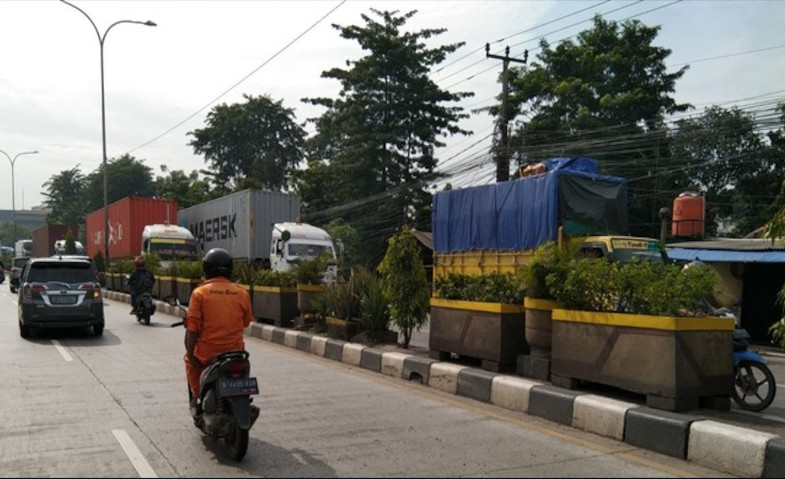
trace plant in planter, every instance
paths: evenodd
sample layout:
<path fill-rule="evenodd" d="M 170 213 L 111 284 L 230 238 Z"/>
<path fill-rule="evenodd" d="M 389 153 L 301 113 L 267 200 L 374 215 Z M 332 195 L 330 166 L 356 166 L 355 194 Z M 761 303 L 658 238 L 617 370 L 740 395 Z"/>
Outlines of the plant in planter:
<path fill-rule="evenodd" d="M 389 239 L 386 253 L 377 270 L 382 274 L 382 282 L 383 288 L 390 302 L 390 309 L 392 317 L 398 329 L 403 335 L 403 347 L 408 349 L 413 329 L 419 330 L 426 321 L 429 301 L 428 284 L 417 241 L 410 229 L 407 228 Z"/>
<path fill-rule="evenodd" d="M 327 314 L 326 320 L 327 332 L 329 336 L 338 339 L 348 340 L 359 332 L 359 324 L 360 299 L 355 290 L 356 282 L 338 275 L 332 282 L 323 286 L 322 296 Z"/>
<path fill-rule="evenodd" d="M 323 277 L 331 258 L 327 255 L 323 255 L 313 260 L 301 260 L 293 272 L 297 286 L 298 308 L 301 315 L 309 314 L 313 312 L 313 307 L 311 303 L 316 296 L 322 293 L 323 287 Z"/>
<path fill-rule="evenodd" d="M 184 304 L 189 304 L 191 293 L 202 281 L 203 270 L 201 261 L 177 261 L 175 264 L 175 281 L 176 295 L 179 301 Z"/>
<path fill-rule="evenodd" d="M 723 399 L 714 403 L 722 408 L 728 408 L 733 369 L 730 352 L 734 325 L 732 319 L 704 316 L 702 302 L 712 294 L 715 277 L 708 268 L 682 272 L 679 266 L 665 263 L 632 261 L 625 263 L 611 263 L 604 259 L 574 261 L 563 283 L 549 276 L 549 287 L 563 308 L 553 311 L 552 382 L 559 386 L 576 387 L 580 380 L 604 384 L 647 395 L 648 406 L 671 410 L 682 410 L 698 407 L 701 398 Z"/>
<path fill-rule="evenodd" d="M 290 272 L 273 271 L 268 269 L 257 269 L 251 281 L 253 293 L 252 297 L 254 317 L 271 321 L 277 326 L 291 326 L 298 312 L 296 282 L 294 274 Z"/>

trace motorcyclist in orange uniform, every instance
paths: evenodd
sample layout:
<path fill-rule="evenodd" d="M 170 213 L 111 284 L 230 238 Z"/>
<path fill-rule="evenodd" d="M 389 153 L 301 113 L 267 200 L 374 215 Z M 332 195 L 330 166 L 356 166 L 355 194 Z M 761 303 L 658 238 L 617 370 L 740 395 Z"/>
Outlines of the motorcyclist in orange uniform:
<path fill-rule="evenodd" d="M 202 370 L 213 358 L 227 351 L 244 349 L 243 330 L 253 322 L 252 308 L 249 294 L 246 290 L 231 282 L 233 264 L 231 256 L 225 249 L 213 248 L 206 253 L 202 262 L 205 281 L 192 292 L 185 322 L 186 331 L 185 338 L 186 353 L 184 358 L 190 394 L 190 405 L 193 416 L 197 411 L 197 399 L 199 395 L 199 381 Z"/>

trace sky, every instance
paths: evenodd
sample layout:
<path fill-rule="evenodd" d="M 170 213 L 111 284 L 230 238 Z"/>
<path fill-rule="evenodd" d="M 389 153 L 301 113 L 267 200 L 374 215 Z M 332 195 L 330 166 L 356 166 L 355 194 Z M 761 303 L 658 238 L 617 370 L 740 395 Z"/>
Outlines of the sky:
<path fill-rule="evenodd" d="M 447 31 L 432 40 L 431 46 L 464 41 L 465 45 L 432 70 L 432 78 L 442 89 L 475 93 L 459 104 L 469 110 L 491 105 L 502 89 L 497 80 L 502 62 L 485 57 L 484 45 L 489 42 L 495 55 L 510 45 L 510 56 L 520 58 L 527 48 L 530 62 L 536 59 L 542 37 L 554 45 L 590 27 L 594 13 L 618 22 L 631 18 L 662 28 L 654 44 L 673 50 L 667 62 L 670 72 L 690 63 L 690 68 L 676 85 L 675 100 L 695 105 L 695 115 L 708 105 L 742 105 L 750 99 L 785 99 L 785 0 L 756 1 L 646 0 L 525 0 L 462 1 L 256 0 L 232 1 L 204 0 L 70 0 L 90 17 L 102 36 L 119 20 L 154 21 L 155 27 L 136 24 L 115 24 L 104 38 L 104 78 L 107 157 L 111 159 L 129 153 L 152 168 L 156 176 L 163 175 L 161 167 L 189 172 L 208 166 L 188 145 L 188 132 L 205 127 L 205 119 L 213 105 L 243 102 L 243 94 L 268 96 L 294 111 L 298 123 L 319 116 L 324 109 L 300 101 L 307 97 L 336 97 L 341 87 L 337 81 L 320 77 L 322 72 L 359 58 L 363 54 L 356 42 L 343 39 L 332 25 L 364 25 L 361 15 L 377 10 L 419 11 L 404 27 L 409 31 L 444 27 Z M 17 211 L 43 204 L 46 181 L 63 171 L 78 167 L 85 176 L 100 166 L 102 157 L 100 37 L 85 15 L 59 0 L 4 0 L 0 2 L 0 150 L 16 160 L 13 167 Z M 496 171 L 487 153 L 494 119 L 479 112 L 459 124 L 473 135 L 442 138 L 446 146 L 437 150 L 441 171 L 453 172 L 468 161 L 477 166 L 453 181 L 456 186 L 492 182 Z M 0 209 L 12 209 L 11 161 L 0 153 Z"/>

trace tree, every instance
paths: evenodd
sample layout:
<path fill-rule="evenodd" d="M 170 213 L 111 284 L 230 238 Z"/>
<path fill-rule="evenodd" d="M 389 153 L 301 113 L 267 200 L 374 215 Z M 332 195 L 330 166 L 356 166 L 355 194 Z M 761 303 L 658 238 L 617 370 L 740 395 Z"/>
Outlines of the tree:
<path fill-rule="evenodd" d="M 671 142 L 673 158 L 682 165 L 679 169 L 682 178 L 673 183 L 683 188 L 703 191 L 706 197 L 706 230 L 708 235 L 727 234 L 742 236 L 767 222 L 782 204 L 776 201 L 776 194 L 785 179 L 785 159 L 771 151 L 765 137 L 758 129 L 754 116 L 735 107 L 728 109 L 714 106 L 706 109 L 704 114 L 697 118 L 681 120 Z"/>
<path fill-rule="evenodd" d="M 160 166 L 163 173 L 168 173 L 168 175 L 156 177 L 154 184 L 156 197 L 163 198 L 172 199 L 176 201 L 179 208 L 186 208 L 209 200 L 213 198 L 210 192 L 209 184 L 204 180 L 200 179 L 197 171 L 193 170 L 190 174 L 186 175 L 183 170 L 173 170 L 169 171 L 165 164 Z"/>
<path fill-rule="evenodd" d="M 43 184 L 45 190 L 42 195 L 46 198 L 44 204 L 51 210 L 47 217 L 47 222 L 57 224 L 80 225 L 84 223 L 86 212 L 85 189 L 86 181 L 78 165 L 69 170 L 64 170 L 53 176 Z"/>
<path fill-rule="evenodd" d="M 128 196 L 152 197 L 155 193 L 152 173 L 152 169 L 144 164 L 143 160 L 139 160 L 128 154 L 107 161 L 108 205 Z M 103 208 L 104 204 L 103 197 L 103 177 L 104 165 L 101 165 L 85 178 L 86 185 L 84 192 L 87 213 Z"/>
<path fill-rule="evenodd" d="M 14 226 L 12 221 L 6 221 L 0 228 L 0 243 L 5 246 L 15 247 L 14 230 Z M 31 238 L 31 232 L 26 228 L 17 224 L 16 227 L 16 239 Z"/>
<path fill-rule="evenodd" d="M 390 308 L 394 322 L 404 336 L 403 347 L 407 349 L 414 329 L 419 330 L 421 326 L 425 324 L 429 305 L 429 290 L 424 266 L 421 260 L 418 242 L 410 229 L 406 228 L 389 239 L 387 251 L 377 270 L 382 274 L 382 283 L 384 291 L 390 301 Z"/>
<path fill-rule="evenodd" d="M 65 239 L 65 254 L 72 255 L 76 253 L 76 246 L 74 237 L 74 233 L 70 227 L 66 232 Z"/>
<path fill-rule="evenodd" d="M 214 180 L 217 185 L 231 184 L 238 190 L 250 186 L 282 192 L 289 187 L 291 174 L 303 158 L 302 148 L 305 136 L 305 130 L 295 122 L 294 111 L 283 107 L 282 101 L 274 101 L 268 96 L 257 96 L 243 95 L 246 102 L 229 105 L 223 104 L 214 107 L 207 116 L 207 127 L 187 133 L 194 138 L 188 144 L 193 147 L 195 153 L 204 155 L 205 159 L 216 173 Z"/>
<path fill-rule="evenodd" d="M 529 68 L 510 68 L 510 82 L 509 121 L 521 115 L 527 118 L 511 138 L 511 146 L 517 150 L 524 163 L 562 156 L 591 156 L 599 161 L 605 173 L 629 178 L 631 184 L 629 220 L 633 234 L 657 236 L 659 221 L 656 214 L 662 205 L 656 193 L 664 188 L 660 183 L 659 173 L 671 167 L 667 153 L 667 138 L 663 120 L 665 115 L 686 111 L 690 105 L 677 103 L 672 97 L 676 81 L 686 72 L 686 66 L 673 73 L 667 73 L 665 61 L 672 51 L 653 45 L 660 27 L 649 27 L 636 20 L 619 23 L 595 16 L 593 27 L 578 34 L 576 41 L 566 40 L 552 48 L 545 39 L 541 43 L 541 51 Z M 492 114 L 498 114 L 499 107 L 489 109 Z"/>
<path fill-rule="evenodd" d="M 312 98 L 302 100 L 328 109 L 314 121 L 317 132 L 307 143 L 308 169 L 298 177 L 297 191 L 302 195 L 303 207 L 310 215 L 308 219 L 325 221 L 340 216 L 355 228 L 364 240 L 360 253 L 366 263 L 380 258 L 384 248 L 384 240 L 406 223 L 423 202 L 430 202 L 426 184 L 433 176 L 436 160 L 433 154 L 436 147 L 443 146 L 439 136 L 469 133 L 456 126 L 459 120 L 466 117 L 461 108 L 450 104 L 473 94 L 448 92 L 439 88 L 428 76 L 430 69 L 464 44 L 458 43 L 429 48 L 425 42 L 447 31 L 443 29 L 426 29 L 415 32 L 404 32 L 403 27 L 417 12 L 402 13 L 370 9 L 376 18 L 361 14 L 364 25 L 334 26 L 345 39 L 356 41 L 367 54 L 357 60 L 347 61 L 348 69 L 334 68 L 322 73 L 322 77 L 340 81 L 341 90 L 337 98 Z"/>

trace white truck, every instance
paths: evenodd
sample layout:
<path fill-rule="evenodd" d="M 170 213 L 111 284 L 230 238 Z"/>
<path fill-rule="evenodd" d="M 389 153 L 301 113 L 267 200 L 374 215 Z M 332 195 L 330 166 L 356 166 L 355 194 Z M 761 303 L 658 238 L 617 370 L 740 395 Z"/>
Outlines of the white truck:
<path fill-rule="evenodd" d="M 61 255 L 66 255 L 66 240 L 57 240 L 54 244 L 54 254 L 58 256 Z M 75 241 L 74 243 L 75 249 L 75 255 L 86 255 L 85 248 L 80 241 Z"/>
<path fill-rule="evenodd" d="M 274 224 L 272 230 L 270 257 L 270 268 L 275 271 L 287 271 L 295 267 L 298 262 L 304 260 L 313 260 L 323 255 L 327 255 L 331 260 L 336 260 L 335 246 L 331 237 L 325 230 L 311 225 L 298 221 L 294 222 L 283 222 Z M 336 264 L 330 264 L 327 270 L 326 278 L 333 277 L 338 273 Z"/>
<path fill-rule="evenodd" d="M 172 261 L 191 260 L 195 260 L 199 259 L 197 251 L 196 241 L 191 231 L 186 228 L 177 225 L 165 224 L 151 224 L 145 226 L 142 231 L 141 254 L 155 253 L 159 257 L 162 266 L 168 266 Z"/>
<path fill-rule="evenodd" d="M 289 270 L 299 260 L 308 258 L 319 252 L 327 250 L 334 256 L 335 248 L 328 234 L 323 230 L 307 224 L 292 222 L 300 215 L 300 199 L 284 193 L 251 189 L 247 189 L 203 203 L 179 210 L 177 214 L 178 223 L 191 231 L 202 254 L 212 248 L 219 247 L 225 249 L 237 260 L 264 265 L 278 271 Z"/>

